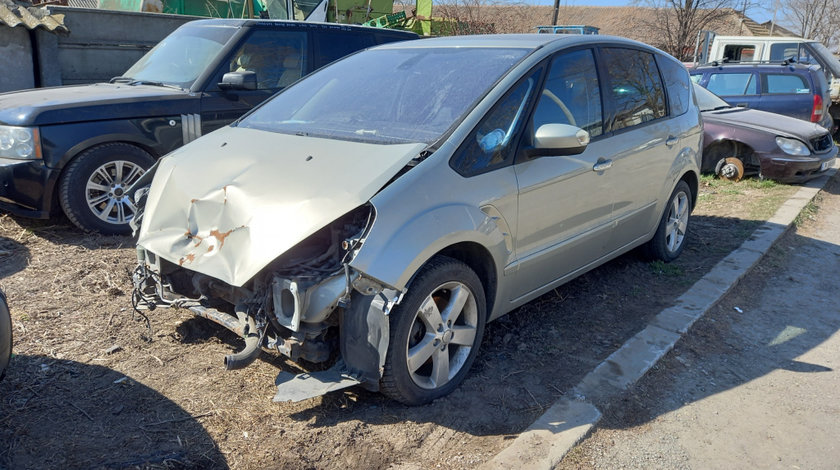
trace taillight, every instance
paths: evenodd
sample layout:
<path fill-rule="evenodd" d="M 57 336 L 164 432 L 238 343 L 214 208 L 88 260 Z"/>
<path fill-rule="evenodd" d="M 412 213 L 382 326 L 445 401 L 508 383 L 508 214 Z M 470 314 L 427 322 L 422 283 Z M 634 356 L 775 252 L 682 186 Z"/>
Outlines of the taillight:
<path fill-rule="evenodd" d="M 810 121 L 815 123 L 819 122 L 822 118 L 823 114 L 823 100 L 821 96 L 815 94 L 813 101 L 813 107 L 811 116 Z"/>

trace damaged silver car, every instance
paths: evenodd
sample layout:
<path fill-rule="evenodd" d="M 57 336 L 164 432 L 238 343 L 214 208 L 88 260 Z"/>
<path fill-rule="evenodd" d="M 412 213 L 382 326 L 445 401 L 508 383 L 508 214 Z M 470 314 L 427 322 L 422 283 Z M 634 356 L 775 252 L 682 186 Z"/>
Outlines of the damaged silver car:
<path fill-rule="evenodd" d="M 698 184 L 701 125 L 687 71 L 674 58 L 638 42 L 603 36 L 491 35 L 431 39 L 379 46 L 334 63 L 285 90 L 235 123 L 183 147 L 158 162 L 132 190 L 140 213 L 134 300 L 137 308 L 179 306 L 227 327 L 244 338 L 244 350 L 224 358 L 227 369 L 242 368 L 268 349 L 298 360 L 323 364 L 316 373 L 279 373 L 275 401 L 301 400 L 358 383 L 407 404 L 423 404 L 449 393 L 463 381 L 477 353 L 486 323 L 622 253 L 643 245 L 654 256 L 670 262 L 683 250 Z"/>

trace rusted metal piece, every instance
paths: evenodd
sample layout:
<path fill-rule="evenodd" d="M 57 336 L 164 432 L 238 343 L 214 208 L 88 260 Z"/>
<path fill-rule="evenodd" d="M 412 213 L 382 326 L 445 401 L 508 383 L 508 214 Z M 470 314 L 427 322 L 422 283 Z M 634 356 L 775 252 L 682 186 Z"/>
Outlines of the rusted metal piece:
<path fill-rule="evenodd" d="M 729 157 L 718 163 L 716 170 L 717 174 L 720 178 L 735 182 L 739 181 L 743 178 L 745 171 L 743 162 L 738 157 Z"/>
<path fill-rule="evenodd" d="M 208 308 L 201 306 L 192 306 L 188 309 L 195 315 L 212 321 L 222 326 L 235 333 L 239 336 L 245 338 L 246 336 L 245 328 L 246 324 L 242 323 L 235 317 L 231 315 L 212 308 Z"/>

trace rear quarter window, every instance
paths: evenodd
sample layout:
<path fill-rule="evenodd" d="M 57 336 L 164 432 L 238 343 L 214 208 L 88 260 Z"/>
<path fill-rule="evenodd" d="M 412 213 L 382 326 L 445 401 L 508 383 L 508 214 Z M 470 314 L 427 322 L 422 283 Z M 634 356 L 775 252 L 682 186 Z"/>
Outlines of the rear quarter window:
<path fill-rule="evenodd" d="M 809 85 L 802 76 L 789 74 L 765 74 L 767 94 L 809 94 L 811 91 Z"/>
<path fill-rule="evenodd" d="M 668 95 L 668 102 L 671 115 L 676 116 L 684 114 L 688 110 L 690 102 L 690 94 L 689 89 L 694 78 L 689 76 L 687 69 L 681 64 L 675 61 L 662 56 L 657 56 L 657 60 L 664 80 Z M 698 80 L 701 77 L 697 76 Z"/>

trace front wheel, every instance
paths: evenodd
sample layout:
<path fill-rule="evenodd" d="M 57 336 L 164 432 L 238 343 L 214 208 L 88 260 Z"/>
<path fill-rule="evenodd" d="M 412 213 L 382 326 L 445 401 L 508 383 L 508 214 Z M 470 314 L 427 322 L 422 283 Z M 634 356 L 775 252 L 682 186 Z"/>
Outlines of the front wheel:
<path fill-rule="evenodd" d="M 59 197 L 62 208 L 69 219 L 76 225 L 84 230 L 98 232 L 109 235 L 118 234 L 128 234 L 132 231 L 128 223 L 136 214 L 136 209 L 129 197 L 127 190 L 154 162 L 153 158 L 141 148 L 125 143 L 110 143 L 97 146 L 85 151 L 69 164 L 60 182 Z"/>
<path fill-rule="evenodd" d="M 680 181 L 675 188 L 670 197 L 653 239 L 649 241 L 645 248 L 649 257 L 667 262 L 673 261 L 680 255 L 684 248 L 689 225 L 692 200 L 692 196 L 688 184 L 684 181 Z"/>
<path fill-rule="evenodd" d="M 443 256 L 434 258 L 423 268 L 412 283 L 404 299 L 391 315 L 390 341 L 380 389 L 386 395 L 407 405 L 422 405 L 449 393 L 464 380 L 478 352 L 486 319 L 486 308 L 483 288 L 479 278 L 469 266 L 457 260 Z"/>

